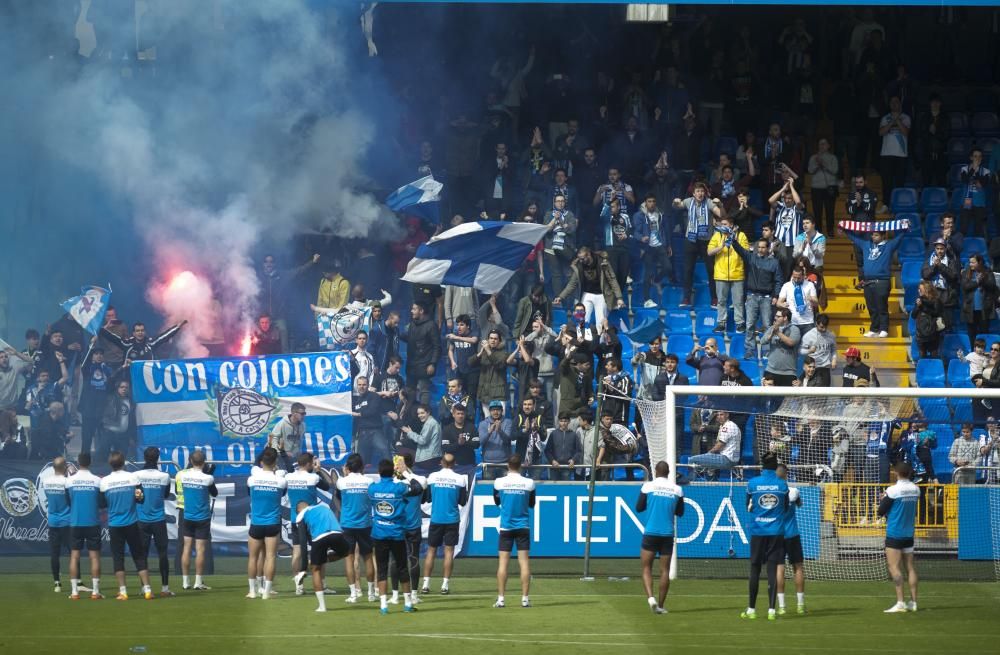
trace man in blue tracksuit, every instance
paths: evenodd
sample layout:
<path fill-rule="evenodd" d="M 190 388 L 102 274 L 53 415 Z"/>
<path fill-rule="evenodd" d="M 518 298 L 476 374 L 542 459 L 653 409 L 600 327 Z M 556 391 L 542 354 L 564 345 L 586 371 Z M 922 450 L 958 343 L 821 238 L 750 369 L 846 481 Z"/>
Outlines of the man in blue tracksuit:
<path fill-rule="evenodd" d="M 392 461 L 383 458 L 378 465 L 380 480 L 367 487 L 372 509 L 372 526 L 371 533 L 375 555 L 380 602 L 380 613 L 384 615 L 388 613 L 387 581 L 390 556 L 394 559 L 404 596 L 404 612 L 413 612 L 410 581 L 407 569 L 406 534 L 406 498 L 412 496 L 420 497 L 423 493 L 423 487 L 401 460 L 395 467 Z M 398 473 L 400 480 L 393 477 Z"/>
<path fill-rule="evenodd" d="M 905 232 L 900 232 L 886 241 L 883 232 L 872 232 L 870 242 L 848 231 L 844 232 L 860 251 L 863 259 L 864 296 L 870 317 L 870 329 L 864 336 L 884 338 L 888 336 L 889 315 L 888 310 L 888 300 L 891 288 L 891 265 L 894 252 L 900 245 Z M 903 222 L 903 231 L 908 226 Z"/>
<path fill-rule="evenodd" d="M 907 461 L 896 464 L 897 482 L 887 489 L 878 507 L 878 516 L 886 518 L 886 531 L 885 550 L 888 568 L 895 587 L 897 602 L 884 613 L 891 613 L 917 611 L 918 576 L 915 568 L 914 557 L 914 533 L 916 512 L 921 493 L 919 487 L 912 482 L 913 469 Z M 901 565 L 905 565 L 908 573 L 908 582 L 911 600 L 908 604 L 904 602 L 903 573 Z"/>
<path fill-rule="evenodd" d="M 649 606 L 654 614 L 665 614 L 667 610 L 663 607 L 669 588 L 669 568 L 673 553 L 675 529 L 675 517 L 683 516 L 684 510 L 683 490 L 669 481 L 669 465 L 663 461 L 656 463 L 654 479 L 643 484 L 636 505 L 636 511 L 640 513 L 646 512 L 641 549 L 642 576 Z M 659 555 L 660 559 L 660 586 L 658 599 L 653 596 L 652 575 L 652 563 Z"/>
<path fill-rule="evenodd" d="M 769 609 L 768 620 L 776 620 L 777 567 L 784 554 L 784 518 L 788 503 L 789 488 L 786 482 L 776 475 L 778 461 L 776 453 L 770 452 L 762 457 L 762 473 L 747 483 L 747 505 L 751 518 L 749 528 L 751 539 L 749 590 L 749 601 L 747 609 L 741 614 L 741 618 L 756 619 L 756 603 L 761 569 L 766 563 L 767 569 Z"/>

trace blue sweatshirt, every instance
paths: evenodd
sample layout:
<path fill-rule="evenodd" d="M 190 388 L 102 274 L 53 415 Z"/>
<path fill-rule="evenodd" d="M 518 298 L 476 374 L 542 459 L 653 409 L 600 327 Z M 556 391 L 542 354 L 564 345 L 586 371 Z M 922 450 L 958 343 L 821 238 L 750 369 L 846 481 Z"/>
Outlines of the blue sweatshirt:
<path fill-rule="evenodd" d="M 848 238 L 863 252 L 863 276 L 866 280 L 879 279 L 889 279 L 891 275 L 891 267 L 893 254 L 900 244 L 904 233 L 900 232 L 891 239 L 882 241 L 878 244 L 860 238 L 849 232 L 845 232 Z"/>

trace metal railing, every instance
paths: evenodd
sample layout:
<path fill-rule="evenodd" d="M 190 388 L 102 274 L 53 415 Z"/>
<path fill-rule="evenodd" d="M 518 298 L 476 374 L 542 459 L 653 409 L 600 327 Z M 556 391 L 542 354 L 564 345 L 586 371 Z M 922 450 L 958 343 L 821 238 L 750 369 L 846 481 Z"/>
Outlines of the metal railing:
<path fill-rule="evenodd" d="M 600 470 L 606 470 L 619 468 L 626 469 L 637 469 L 641 471 L 647 480 L 651 479 L 650 474 L 650 469 L 643 464 L 637 463 L 632 463 L 602 464 L 596 465 L 574 464 L 573 466 L 565 465 L 556 466 L 551 464 L 529 464 L 522 465 L 522 469 L 541 470 L 549 469 L 559 471 L 569 470 L 574 471 L 579 470 L 583 471 L 593 468 Z M 476 466 L 485 473 L 488 468 L 507 468 L 506 462 L 482 462 Z"/>

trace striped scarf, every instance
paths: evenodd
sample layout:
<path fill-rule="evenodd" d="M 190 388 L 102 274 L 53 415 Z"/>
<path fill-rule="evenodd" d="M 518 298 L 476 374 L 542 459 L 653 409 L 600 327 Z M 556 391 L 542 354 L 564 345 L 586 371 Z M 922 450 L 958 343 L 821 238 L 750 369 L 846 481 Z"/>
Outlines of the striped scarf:
<path fill-rule="evenodd" d="M 842 230 L 854 232 L 891 232 L 909 230 L 910 224 L 909 219 L 893 219 L 895 220 L 873 222 L 848 220 L 839 222 L 838 225 Z"/>
<path fill-rule="evenodd" d="M 709 234 L 709 201 L 707 196 L 703 202 L 699 204 L 692 196 L 688 210 L 688 221 L 686 237 L 688 241 L 693 242 L 700 240 L 708 240 Z"/>

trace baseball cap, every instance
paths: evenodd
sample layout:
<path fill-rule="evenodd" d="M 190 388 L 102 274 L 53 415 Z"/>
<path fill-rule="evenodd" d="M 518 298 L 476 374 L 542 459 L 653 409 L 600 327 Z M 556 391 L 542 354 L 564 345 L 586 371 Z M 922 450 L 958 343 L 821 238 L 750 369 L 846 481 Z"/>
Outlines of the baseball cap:
<path fill-rule="evenodd" d="M 861 355 L 860 350 L 856 347 L 849 347 L 845 352 L 845 357 L 855 357 L 860 359 Z"/>
<path fill-rule="evenodd" d="M 494 400 L 489 402 L 488 408 L 491 410 L 494 409 L 503 409 L 504 406 L 502 401 L 498 400 Z"/>

